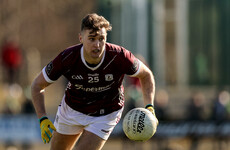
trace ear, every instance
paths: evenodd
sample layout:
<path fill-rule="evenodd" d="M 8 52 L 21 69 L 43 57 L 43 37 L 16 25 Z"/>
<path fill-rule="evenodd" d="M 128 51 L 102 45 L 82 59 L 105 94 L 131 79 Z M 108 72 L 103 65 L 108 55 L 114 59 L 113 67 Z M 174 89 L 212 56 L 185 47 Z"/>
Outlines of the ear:
<path fill-rule="evenodd" d="M 82 39 L 82 35 L 83 34 L 79 33 L 79 39 L 80 43 L 83 43 Z"/>

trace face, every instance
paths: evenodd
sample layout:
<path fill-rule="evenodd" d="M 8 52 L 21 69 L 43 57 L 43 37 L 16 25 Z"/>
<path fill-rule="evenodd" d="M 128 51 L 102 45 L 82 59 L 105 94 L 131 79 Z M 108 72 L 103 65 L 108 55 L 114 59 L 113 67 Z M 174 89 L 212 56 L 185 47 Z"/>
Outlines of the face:
<path fill-rule="evenodd" d="M 83 30 L 79 35 L 79 39 L 82 44 L 83 42 L 84 52 L 84 57 L 87 62 L 92 64 L 96 64 L 99 63 L 103 55 L 105 49 L 105 45 L 107 37 L 107 33 L 105 28 L 103 28 L 96 32 L 91 32 L 94 30 Z"/>

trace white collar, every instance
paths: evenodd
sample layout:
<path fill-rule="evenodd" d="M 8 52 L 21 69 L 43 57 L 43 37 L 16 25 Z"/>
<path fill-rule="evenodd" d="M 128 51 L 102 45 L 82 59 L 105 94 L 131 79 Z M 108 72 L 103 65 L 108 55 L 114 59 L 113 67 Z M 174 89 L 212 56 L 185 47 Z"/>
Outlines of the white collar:
<path fill-rule="evenodd" d="M 84 63 L 86 67 L 94 71 L 95 70 L 99 68 L 103 62 L 105 57 L 106 50 L 105 49 L 102 57 L 102 58 L 100 62 L 97 66 L 93 67 L 91 67 L 87 64 L 83 54 L 84 50 L 83 52 L 83 45 L 81 48 L 80 54 L 81 52 L 81 59 L 83 63 Z"/>

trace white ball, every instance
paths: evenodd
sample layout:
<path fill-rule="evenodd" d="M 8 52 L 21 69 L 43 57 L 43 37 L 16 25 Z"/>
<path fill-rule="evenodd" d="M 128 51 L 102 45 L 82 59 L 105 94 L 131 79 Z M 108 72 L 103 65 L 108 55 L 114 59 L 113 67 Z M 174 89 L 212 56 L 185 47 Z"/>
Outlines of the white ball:
<path fill-rule="evenodd" d="M 148 110 L 144 108 L 135 108 L 131 110 L 125 115 L 125 116 L 123 120 L 123 130 L 127 137 L 132 140 L 137 141 L 145 141 L 149 139 L 155 134 L 157 127 L 157 120 L 155 116 Z"/>

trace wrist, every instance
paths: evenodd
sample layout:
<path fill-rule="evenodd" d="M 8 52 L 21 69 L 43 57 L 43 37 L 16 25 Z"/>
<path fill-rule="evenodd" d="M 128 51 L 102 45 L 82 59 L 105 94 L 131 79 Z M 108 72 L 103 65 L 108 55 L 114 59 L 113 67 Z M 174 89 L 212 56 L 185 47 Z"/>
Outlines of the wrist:
<path fill-rule="evenodd" d="M 151 113 L 155 115 L 155 113 L 154 106 L 151 104 L 147 104 L 145 107 L 145 109 L 149 110 Z"/>
<path fill-rule="evenodd" d="M 147 109 L 147 108 L 152 107 L 154 110 L 154 105 L 150 104 L 148 104 L 144 107 Z"/>
<path fill-rule="evenodd" d="M 43 116 L 40 118 L 39 119 L 40 124 L 43 120 L 45 120 L 49 118 L 46 116 Z"/>

